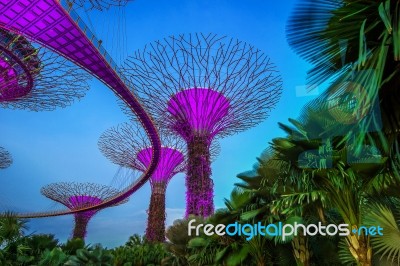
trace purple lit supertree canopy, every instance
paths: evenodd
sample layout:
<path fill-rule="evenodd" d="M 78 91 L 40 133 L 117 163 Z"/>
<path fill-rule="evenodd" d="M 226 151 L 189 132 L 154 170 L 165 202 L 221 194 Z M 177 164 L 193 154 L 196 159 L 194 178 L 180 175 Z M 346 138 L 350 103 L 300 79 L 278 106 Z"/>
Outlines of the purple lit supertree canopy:
<path fill-rule="evenodd" d="M 264 120 L 280 99 L 282 82 L 277 70 L 268 57 L 260 50 L 244 42 L 215 35 L 191 34 L 169 37 L 146 46 L 144 50 L 135 52 L 133 56 L 129 57 L 125 66 L 126 73 L 134 86 L 134 92 L 138 94 L 149 111 L 164 128 L 181 136 L 187 142 L 188 154 L 186 215 L 192 214 L 205 217 L 210 216 L 214 212 L 213 195 L 213 183 L 211 178 L 210 155 L 210 146 L 214 138 L 230 135 L 249 128 Z"/>
<path fill-rule="evenodd" d="M 88 89 L 87 81 L 91 77 L 77 66 L 53 52 L 43 47 L 36 47 L 24 37 L 0 29 L 0 106 L 4 108 L 21 109 L 26 109 L 34 111 L 48 110 L 52 110 L 58 107 L 65 107 L 69 105 L 76 99 L 83 97 Z"/>
<path fill-rule="evenodd" d="M 13 162 L 11 154 L 5 149 L 2 147 L 0 147 L 0 169 L 4 169 L 9 167 L 12 163 Z"/>
<path fill-rule="evenodd" d="M 170 136 L 162 136 L 161 156 L 158 166 L 150 178 L 151 192 L 150 204 L 148 212 L 148 219 L 146 231 L 146 239 L 152 242 L 163 242 L 165 239 L 165 197 L 167 185 L 173 176 L 180 172 L 184 172 L 185 168 L 185 157 L 186 155 L 183 142 L 178 138 Z M 126 123 L 114 128 L 108 130 L 99 138 L 99 147 L 103 154 L 114 163 L 124 167 L 131 168 L 143 172 L 149 167 L 152 157 L 152 150 L 148 139 L 142 129 Z"/>
<path fill-rule="evenodd" d="M 47 185 L 41 188 L 41 193 L 46 197 L 62 204 L 71 210 L 97 205 L 111 197 L 120 191 L 108 186 L 91 183 L 60 182 Z M 74 213 L 75 226 L 71 237 L 84 239 L 86 232 L 88 221 L 101 209 L 96 209 Z M 123 204 L 128 201 L 128 199 L 126 199 L 115 205 Z"/>

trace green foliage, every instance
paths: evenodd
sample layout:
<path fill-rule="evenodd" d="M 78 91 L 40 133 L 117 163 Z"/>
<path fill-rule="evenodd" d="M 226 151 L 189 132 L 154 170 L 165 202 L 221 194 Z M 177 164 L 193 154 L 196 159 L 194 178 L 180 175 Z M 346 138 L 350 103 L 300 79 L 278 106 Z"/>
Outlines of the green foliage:
<path fill-rule="evenodd" d="M 78 238 L 74 238 L 69 240 L 65 243 L 66 244 L 61 245 L 62 250 L 67 254 L 71 255 L 76 254 L 77 250 L 85 248 L 85 243 L 83 239 Z"/>
<path fill-rule="evenodd" d="M 189 254 L 192 254 L 188 257 L 188 261 L 190 265 L 214 265 L 214 261 L 216 256 L 216 252 L 218 251 L 218 243 L 212 238 L 195 237 L 189 241 L 188 246 L 189 250 Z"/>
<path fill-rule="evenodd" d="M 129 238 L 124 247 L 119 247 L 113 250 L 114 258 L 114 264 L 117 265 L 160 265 L 163 259 L 165 259 L 167 255 L 163 244 L 159 243 L 149 243 L 145 238 L 137 234 L 135 234 Z"/>
<path fill-rule="evenodd" d="M 164 244 L 160 243 L 152 243 L 148 242 L 143 238 L 138 235 L 134 235 L 129 238 L 127 243 L 123 246 L 113 249 L 112 252 L 114 259 L 114 265 L 118 266 L 119 265 L 129 266 L 130 265 L 134 266 L 157 265 L 161 265 L 164 259 L 166 259 L 169 255 L 165 249 Z"/>
<path fill-rule="evenodd" d="M 399 212 L 400 206 L 400 199 L 390 199 L 389 204 L 375 203 L 371 204 L 365 216 L 364 224 L 368 226 L 375 226 L 380 225 L 383 229 L 383 236 L 377 236 L 372 238 L 372 244 L 377 257 L 378 255 L 380 259 L 385 259 L 394 263 L 398 265 L 400 264 L 400 218 Z"/>
<path fill-rule="evenodd" d="M 140 236 L 141 235 L 135 234 L 131 236 L 130 236 L 128 240 L 125 244 L 125 246 L 130 247 L 132 247 L 139 246 L 145 243 L 145 238 Z"/>
<path fill-rule="evenodd" d="M 204 222 L 204 218 L 194 216 L 190 216 L 186 219 L 179 219 L 174 221 L 172 226 L 167 228 L 166 235 L 167 241 L 165 244 L 166 250 L 172 254 L 172 256 L 166 259 L 167 263 L 174 265 L 189 265 L 188 259 L 190 255 L 189 250 L 188 243 L 189 245 L 190 240 L 194 238 L 193 234 L 189 237 L 188 230 L 188 222 L 193 219 L 197 220 L 192 225 L 197 225 Z"/>
<path fill-rule="evenodd" d="M 45 266 L 49 265 L 56 266 L 64 265 L 68 260 L 69 256 L 59 247 L 56 247 L 51 250 L 45 250 L 42 255 L 38 264 L 38 266 Z"/>
<path fill-rule="evenodd" d="M 76 255 L 72 255 L 69 259 L 64 265 L 73 266 L 81 266 L 85 265 L 90 266 L 109 266 L 113 265 L 113 257 L 110 251 L 104 249 L 100 246 L 97 246 L 91 250 L 83 249 L 79 249 L 76 251 Z"/>
<path fill-rule="evenodd" d="M 37 259 L 41 256 L 44 251 L 47 251 L 52 250 L 58 246 L 58 240 L 54 238 L 54 235 L 46 234 L 33 234 L 35 235 L 30 235 L 26 237 L 24 237 L 22 241 L 25 246 L 29 247 L 29 251 L 28 254 L 35 257 Z"/>
<path fill-rule="evenodd" d="M 16 240 L 17 239 L 22 236 L 23 236 L 24 232 L 27 228 L 27 224 L 26 226 L 27 221 L 23 219 L 16 218 L 14 214 L 10 212 L 9 212 L 2 215 L 2 218 L 0 218 L 0 245 L 9 243 Z"/>

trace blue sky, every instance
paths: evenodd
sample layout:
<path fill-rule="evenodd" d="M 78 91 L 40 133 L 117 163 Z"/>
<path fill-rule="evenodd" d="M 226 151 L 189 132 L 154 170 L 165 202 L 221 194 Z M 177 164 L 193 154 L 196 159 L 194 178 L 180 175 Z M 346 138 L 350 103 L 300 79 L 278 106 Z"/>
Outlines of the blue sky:
<path fill-rule="evenodd" d="M 122 13 L 113 11 L 100 15 L 94 11 L 91 21 L 96 32 L 114 56 L 129 54 L 148 43 L 170 35 L 195 32 L 214 33 L 236 38 L 249 43 L 264 51 L 277 66 L 281 73 L 284 83 L 282 98 L 268 119 L 252 129 L 220 140 L 221 153 L 212 165 L 216 208 L 223 207 L 223 199 L 229 196 L 238 173 L 251 169 L 256 157 L 267 147 L 270 140 L 282 134 L 276 122 L 286 122 L 289 117 L 297 117 L 300 108 L 313 97 L 296 95 L 296 88 L 305 84 L 305 74 L 309 66 L 290 49 L 285 38 L 285 25 L 295 1 L 284 1 L 250 0 L 246 1 L 228 0 L 172 0 L 168 1 L 146 0 L 136 0 L 128 5 L 125 10 L 127 31 L 118 30 L 112 25 L 118 25 L 116 15 Z M 110 90 L 99 81 L 94 80 L 90 82 L 91 88 L 85 97 L 68 108 L 36 113 L 27 111 L 0 109 L 2 128 L 0 132 L 1 145 L 12 153 L 14 160 L 13 165 L 7 169 L 0 171 L 0 211 L 9 208 L 16 211 L 45 211 L 57 209 L 57 205 L 40 194 L 40 188 L 49 183 L 63 181 L 94 182 L 109 185 L 118 168 L 101 155 L 97 146 L 98 138 L 105 130 L 128 120 L 118 106 L 116 98 Z M 134 233 L 144 234 L 151 188 L 147 184 L 132 196 L 127 204 L 101 211 L 94 217 L 89 225 L 87 239 L 88 243 L 101 243 L 109 248 L 122 244 Z M 73 224 L 73 216 L 66 216 L 30 220 L 30 232 L 55 234 L 62 242 L 70 236 Z M 167 192 L 167 224 L 171 224 L 173 220 L 183 216 L 185 204 L 184 175 L 180 173 L 171 180 Z M 115 42 L 111 46 L 112 38 L 122 38 L 126 31 L 126 41 L 123 49 Z M 109 35 L 110 29 L 119 34 Z"/>

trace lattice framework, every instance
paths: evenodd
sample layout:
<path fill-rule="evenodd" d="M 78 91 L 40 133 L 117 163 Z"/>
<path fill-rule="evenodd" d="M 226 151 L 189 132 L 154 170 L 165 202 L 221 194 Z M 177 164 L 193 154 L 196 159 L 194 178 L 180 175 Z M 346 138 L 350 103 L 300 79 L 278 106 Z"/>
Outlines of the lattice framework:
<path fill-rule="evenodd" d="M 52 183 L 41 188 L 41 194 L 52 200 L 62 204 L 71 210 L 87 207 L 95 206 L 119 193 L 119 191 L 111 187 L 103 185 L 91 183 L 61 182 L 57 183 Z M 82 212 L 74 213 L 75 225 L 72 236 L 74 238 L 85 238 L 87 225 L 90 220 L 100 209 L 94 209 Z M 128 199 L 124 200 L 114 205 L 114 206 L 125 203 Z"/>
<path fill-rule="evenodd" d="M 83 97 L 89 88 L 87 82 L 90 78 L 90 75 L 86 73 L 80 68 L 61 56 L 45 48 L 33 44 L 23 37 L 0 29 L 0 106 L 4 108 L 21 109 L 26 109 L 34 111 L 52 110 L 58 107 L 65 107 L 71 105 L 75 100 Z"/>
<path fill-rule="evenodd" d="M 129 57 L 124 68 L 128 77 L 135 86 L 134 92 L 138 93 L 146 107 L 155 117 L 158 123 L 164 128 L 173 127 L 178 118 L 165 111 L 168 110 L 168 104 L 175 95 L 188 89 L 199 88 L 206 88 L 218 92 L 229 101 L 228 114 L 224 115 L 219 121 L 214 123 L 219 129 L 218 136 L 225 136 L 245 130 L 264 120 L 280 99 L 282 85 L 282 81 L 275 66 L 268 57 L 262 51 L 247 43 L 237 40 L 210 34 L 189 34 L 169 37 L 147 45 L 142 51 L 136 51 L 133 56 Z M 211 93 L 205 98 L 212 97 Z M 186 99 L 187 103 L 192 100 Z"/>
<path fill-rule="evenodd" d="M 106 10 L 112 7 L 121 7 L 127 5 L 128 3 L 134 1 L 132 0 L 70 0 L 71 4 L 75 7 L 81 7 L 89 10 L 94 9 L 102 11 L 102 10 Z"/>

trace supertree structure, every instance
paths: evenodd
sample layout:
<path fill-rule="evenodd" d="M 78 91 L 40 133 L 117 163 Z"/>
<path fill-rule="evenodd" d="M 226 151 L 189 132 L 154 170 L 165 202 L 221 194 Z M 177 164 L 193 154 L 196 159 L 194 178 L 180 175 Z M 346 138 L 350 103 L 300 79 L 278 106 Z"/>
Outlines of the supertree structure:
<path fill-rule="evenodd" d="M 9 167 L 12 163 L 13 162 L 11 154 L 5 149 L 2 147 L 0 147 L 0 169 L 4 169 Z"/>
<path fill-rule="evenodd" d="M 50 199 L 62 204 L 71 210 L 84 208 L 97 205 L 120 192 L 115 189 L 108 186 L 91 183 L 89 183 L 59 182 L 61 183 L 52 183 L 41 188 L 41 194 Z M 86 235 L 87 225 L 90 220 L 100 209 L 94 209 L 86 211 L 74 213 L 75 224 L 72 236 L 74 238 L 80 238 L 84 239 L 85 235 Z M 127 202 L 127 199 L 126 199 L 113 206 Z"/>
<path fill-rule="evenodd" d="M 142 99 L 144 104 L 150 112 L 163 127 L 181 136 L 187 143 L 188 154 L 186 215 L 192 214 L 207 217 L 213 213 L 213 183 L 211 178 L 210 155 L 210 146 L 214 138 L 230 135 L 249 128 L 264 120 L 280 99 L 282 82 L 277 70 L 268 57 L 260 50 L 244 42 L 211 34 L 190 34 L 169 37 L 146 46 L 144 50 L 135 52 L 133 56 L 128 58 L 125 69 L 131 81 L 135 86 L 135 91 Z"/>
<path fill-rule="evenodd" d="M 22 109 L 26 109 L 34 111 L 48 110 L 52 110 L 58 107 L 65 107 L 69 105 L 76 99 L 83 97 L 88 89 L 87 81 L 89 76 L 78 67 L 62 57 L 43 47 L 37 48 L 24 37 L 0 29 L 0 106 L 4 108 Z"/>
<path fill-rule="evenodd" d="M 185 156 L 184 143 L 179 138 L 170 136 L 162 136 L 161 156 L 158 166 L 150 178 L 151 192 L 150 204 L 148 212 L 148 219 L 146 231 L 146 239 L 153 242 L 163 242 L 165 239 L 165 196 L 168 183 L 174 175 L 185 170 Z M 125 123 L 117 127 L 112 128 L 103 133 L 99 140 L 99 147 L 103 154 L 115 164 L 143 172 L 149 167 L 152 156 L 152 150 L 148 139 L 143 131 L 133 125 Z"/>

